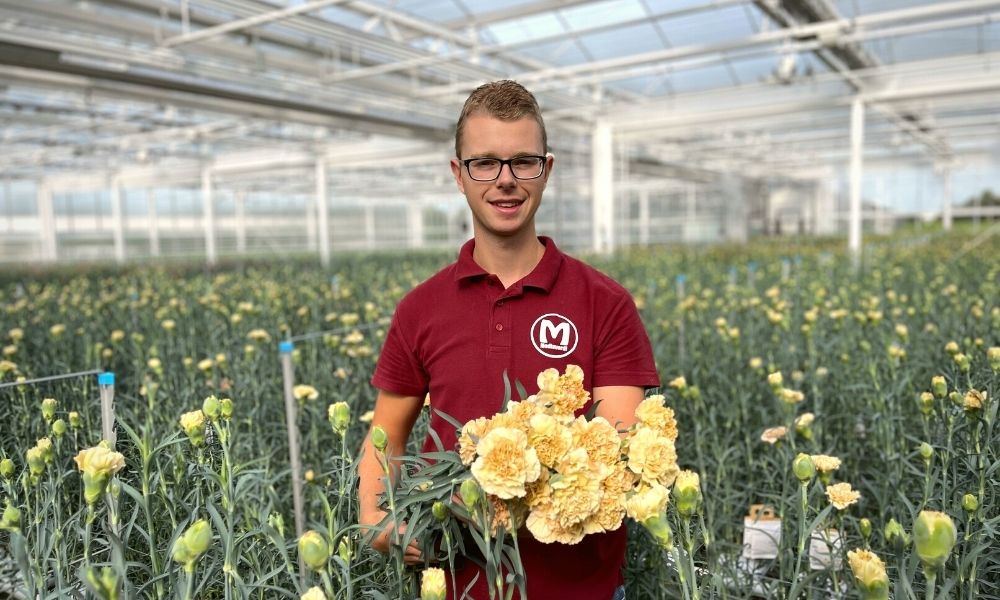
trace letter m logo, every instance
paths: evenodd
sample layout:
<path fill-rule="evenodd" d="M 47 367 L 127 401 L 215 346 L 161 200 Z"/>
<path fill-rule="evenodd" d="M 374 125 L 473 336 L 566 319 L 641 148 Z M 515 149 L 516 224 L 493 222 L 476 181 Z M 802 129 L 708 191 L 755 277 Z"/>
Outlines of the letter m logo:
<path fill-rule="evenodd" d="M 542 319 L 540 323 L 540 329 L 539 334 L 540 342 L 545 343 L 555 343 L 561 346 L 567 346 L 568 344 L 571 331 L 569 321 L 564 321 L 556 325 L 548 319 Z M 558 342 L 550 342 L 550 340 L 554 340 L 558 337 Z"/>

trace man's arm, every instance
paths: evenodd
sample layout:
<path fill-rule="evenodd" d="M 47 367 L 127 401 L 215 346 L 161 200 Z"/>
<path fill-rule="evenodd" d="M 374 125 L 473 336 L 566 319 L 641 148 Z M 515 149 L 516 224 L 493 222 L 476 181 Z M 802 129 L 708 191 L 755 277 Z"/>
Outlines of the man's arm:
<path fill-rule="evenodd" d="M 603 386 L 593 388 L 592 398 L 595 402 L 601 401 L 596 410 L 596 415 L 604 418 L 619 431 L 626 430 L 636 422 L 635 411 L 638 406 L 644 399 L 644 391 L 642 387 L 634 386 Z"/>
<path fill-rule="evenodd" d="M 423 405 L 423 397 L 405 396 L 380 390 L 376 399 L 372 427 L 381 426 L 387 434 L 388 442 L 385 452 L 389 459 L 404 453 L 410 433 Z M 377 452 L 372 444 L 370 430 L 362 446 L 362 453 L 359 465 L 359 483 L 360 525 L 377 525 L 387 514 L 379 508 L 379 497 L 384 491 L 384 474 Z M 381 552 L 386 553 L 390 547 L 390 530 L 386 529 L 373 542 L 373 547 Z M 405 558 L 408 563 L 415 563 L 420 561 L 420 552 L 414 543 L 406 549 Z M 396 469 L 393 469 L 393 482 L 396 477 Z"/>

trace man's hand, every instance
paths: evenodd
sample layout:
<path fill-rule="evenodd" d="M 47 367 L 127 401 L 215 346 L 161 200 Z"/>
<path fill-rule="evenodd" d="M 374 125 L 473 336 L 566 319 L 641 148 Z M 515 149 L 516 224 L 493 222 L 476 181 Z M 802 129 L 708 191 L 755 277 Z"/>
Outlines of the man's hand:
<path fill-rule="evenodd" d="M 393 544 L 392 524 L 390 521 L 387 527 L 378 532 L 371 544 L 373 548 L 383 554 L 388 554 Z M 422 551 L 414 538 L 404 550 L 403 557 L 406 565 L 421 565 L 423 561 Z M 362 518 L 361 523 L 364 529 L 376 529 L 377 525 L 385 518 L 387 512 L 381 511 Z M 401 540 L 407 528 L 407 524 L 403 523 L 397 526 L 397 532 Z"/>

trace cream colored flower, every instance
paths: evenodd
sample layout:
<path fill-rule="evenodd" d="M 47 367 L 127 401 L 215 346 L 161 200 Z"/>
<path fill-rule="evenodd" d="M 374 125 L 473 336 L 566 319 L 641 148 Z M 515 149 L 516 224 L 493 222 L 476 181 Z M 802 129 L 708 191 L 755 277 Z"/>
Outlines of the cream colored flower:
<path fill-rule="evenodd" d="M 314 386 L 303 384 L 293 386 L 293 395 L 295 399 L 301 402 L 307 400 L 316 400 L 319 396 L 318 390 Z"/>
<path fill-rule="evenodd" d="M 660 435 L 654 430 L 644 427 L 640 427 L 633 432 L 628 441 L 628 468 L 641 477 L 643 482 L 649 484 L 658 483 L 665 486 L 671 485 L 679 471 L 674 443 L 669 439 Z"/>
<path fill-rule="evenodd" d="M 780 388 L 783 384 L 783 379 L 782 372 L 778 371 L 769 374 L 767 378 L 768 384 L 772 387 L 776 388 Z"/>
<path fill-rule="evenodd" d="M 569 529 L 581 524 L 598 510 L 601 499 L 601 482 L 611 469 L 603 465 L 593 463 L 583 448 L 576 448 L 565 455 L 557 466 L 557 477 L 550 479 L 550 485 L 553 490 L 552 497 L 552 506 L 562 527 Z"/>
<path fill-rule="evenodd" d="M 787 433 L 787 428 L 783 426 L 779 426 L 766 429 L 761 435 L 761 441 L 774 445 L 779 441 L 786 437 Z"/>
<path fill-rule="evenodd" d="M 668 386 L 675 389 L 683 391 L 687 386 L 686 378 L 682 375 L 675 378 L 668 383 Z"/>
<path fill-rule="evenodd" d="M 650 518 L 659 516 L 665 510 L 669 497 L 669 492 L 666 486 L 655 484 L 649 486 L 643 485 L 627 498 L 625 502 L 626 513 L 631 518 L 640 523 L 644 522 Z"/>
<path fill-rule="evenodd" d="M 327 600 L 327 597 L 320 587 L 314 586 L 308 590 L 301 596 L 300 600 Z"/>
<path fill-rule="evenodd" d="M 472 465 L 471 472 L 485 492 L 506 499 L 526 496 L 525 484 L 534 481 L 539 477 L 541 468 L 536 452 L 533 448 L 529 448 L 527 435 L 520 430 L 501 426 L 492 430 L 480 439 L 476 449 L 478 457 Z"/>
<path fill-rule="evenodd" d="M 588 456 L 591 461 L 611 467 L 621 460 L 621 438 L 616 429 L 605 419 L 601 417 L 596 417 L 589 421 L 582 417 L 578 417 L 571 425 L 573 447 L 585 449 Z"/>
<path fill-rule="evenodd" d="M 795 425 L 797 429 L 802 429 L 810 427 L 813 423 L 815 419 L 814 413 L 806 412 L 797 417 L 795 421 Z"/>
<path fill-rule="evenodd" d="M 364 413 L 360 416 L 359 416 L 358 420 L 363 423 L 371 423 L 374 417 L 374 410 L 369 410 Z"/>
<path fill-rule="evenodd" d="M 476 459 L 476 449 L 478 442 L 491 430 L 491 421 L 485 417 L 480 417 L 466 423 L 461 430 L 458 441 L 460 457 L 464 465 L 470 465 Z"/>
<path fill-rule="evenodd" d="M 266 330 L 262 329 L 254 329 L 247 333 L 247 338 L 250 340 L 261 343 L 266 343 L 271 341 L 271 336 Z"/>
<path fill-rule="evenodd" d="M 870 551 L 861 549 L 855 549 L 847 553 L 849 564 L 856 581 L 862 592 L 862 597 L 866 599 L 888 598 L 888 591 L 889 581 L 884 563 L 877 555 Z"/>
<path fill-rule="evenodd" d="M 963 399 L 963 407 L 965 411 L 972 413 L 980 411 L 986 402 L 988 396 L 987 392 L 971 389 L 966 394 Z"/>
<path fill-rule="evenodd" d="M 826 489 L 826 494 L 831 504 L 839 510 L 843 510 L 856 503 L 860 497 L 860 493 L 852 489 L 850 483 L 843 482 L 828 486 Z"/>
<path fill-rule="evenodd" d="M 504 414 L 505 418 L 506 426 L 517 428 L 526 433 L 531 429 L 530 421 L 534 415 L 542 413 L 543 409 L 535 400 L 536 396 L 532 396 L 522 402 L 512 401 L 508 402 L 506 410 Z"/>
<path fill-rule="evenodd" d="M 530 418 L 529 443 L 535 449 L 541 464 L 549 468 L 554 468 L 557 463 L 569 450 L 573 442 L 573 435 L 570 429 L 566 427 L 553 416 L 546 414 L 536 414 Z"/>
<path fill-rule="evenodd" d="M 535 539 L 543 543 L 558 543 L 570 545 L 579 543 L 586 533 L 582 524 L 567 529 L 561 525 L 553 510 L 551 502 L 544 502 L 530 512 L 525 524 Z"/>
<path fill-rule="evenodd" d="M 567 365 L 564 374 L 560 376 L 555 369 L 548 369 L 539 374 L 537 381 L 539 388 L 537 400 L 541 405 L 549 408 L 549 412 L 558 419 L 567 422 L 573 419 L 575 411 L 583 407 L 588 401 L 591 395 L 583 388 L 584 374 L 581 368 L 575 365 Z"/>
<path fill-rule="evenodd" d="M 200 429 L 204 427 L 205 417 L 204 413 L 200 409 L 198 410 L 192 411 L 182 414 L 180 421 L 181 428 L 186 431 L 190 431 L 196 429 Z"/>
<path fill-rule="evenodd" d="M 841 465 L 841 461 L 839 458 L 826 455 L 811 455 L 810 457 L 817 470 L 822 473 L 829 473 L 838 469 Z"/>
<path fill-rule="evenodd" d="M 440 568 L 431 567 L 424 570 L 421 576 L 421 600 L 444 600 L 447 594 L 446 580 L 444 571 Z"/>
<path fill-rule="evenodd" d="M 601 500 L 598 509 L 584 524 L 585 533 L 596 533 L 616 530 L 621 526 L 625 513 L 625 507 L 626 493 L 634 489 L 637 477 L 627 467 L 624 462 L 619 462 L 611 468 L 610 474 L 601 481 Z"/>
<path fill-rule="evenodd" d="M 74 458 L 79 470 L 94 477 L 109 477 L 120 471 L 125 465 L 124 456 L 103 446 L 99 445 L 94 447 L 80 450 Z"/>
<path fill-rule="evenodd" d="M 678 433 L 676 420 L 672 409 L 664 405 L 665 398 L 661 395 L 654 395 L 642 401 L 636 409 L 635 415 L 640 424 L 655 430 L 672 441 L 676 441 Z"/>
<path fill-rule="evenodd" d="M 800 391 L 787 388 L 781 388 L 780 393 L 781 399 L 788 404 L 793 404 L 802 402 L 804 399 L 804 394 Z"/>

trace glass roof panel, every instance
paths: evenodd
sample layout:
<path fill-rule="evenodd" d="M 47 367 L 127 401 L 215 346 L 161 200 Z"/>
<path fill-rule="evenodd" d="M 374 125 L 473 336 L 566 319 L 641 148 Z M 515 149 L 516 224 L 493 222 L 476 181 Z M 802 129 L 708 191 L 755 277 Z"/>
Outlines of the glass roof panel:
<path fill-rule="evenodd" d="M 488 26 L 489 31 L 497 42 L 503 44 L 518 43 L 566 32 L 565 28 L 553 13 L 543 13 L 518 19 L 495 23 Z"/>
<path fill-rule="evenodd" d="M 580 40 L 594 60 L 599 60 L 648 52 L 664 48 L 653 26 L 648 23 L 580 36 Z"/>
<path fill-rule="evenodd" d="M 517 49 L 515 54 L 541 60 L 559 66 L 578 64 L 588 62 L 588 57 L 584 54 L 579 44 L 568 38 L 561 41 L 525 46 Z"/>
<path fill-rule="evenodd" d="M 383 3 L 389 8 L 414 16 L 434 22 L 466 18 L 466 13 L 452 0 L 400 0 L 396 2 L 387 2 Z"/>
<path fill-rule="evenodd" d="M 895 62 L 905 62 L 965 54 L 978 53 L 978 40 L 974 29 L 965 28 L 963 29 L 936 31 L 902 37 L 894 39 L 891 44 L 891 53 Z"/>
<path fill-rule="evenodd" d="M 744 39 L 754 34 L 751 19 L 744 7 L 734 6 L 712 11 L 662 19 L 658 22 L 672 46 L 702 45 Z"/>
<path fill-rule="evenodd" d="M 719 64 L 694 69 L 686 70 L 675 73 L 670 76 L 670 85 L 675 92 L 680 93 L 704 90 L 724 86 L 732 86 L 733 82 L 729 69 L 725 65 Z"/>
<path fill-rule="evenodd" d="M 638 0 L 610 0 L 591 4 L 585 4 L 560 10 L 560 13 L 573 30 L 594 26 L 596 24 L 608 25 L 627 21 L 646 16 L 646 11 Z"/>

